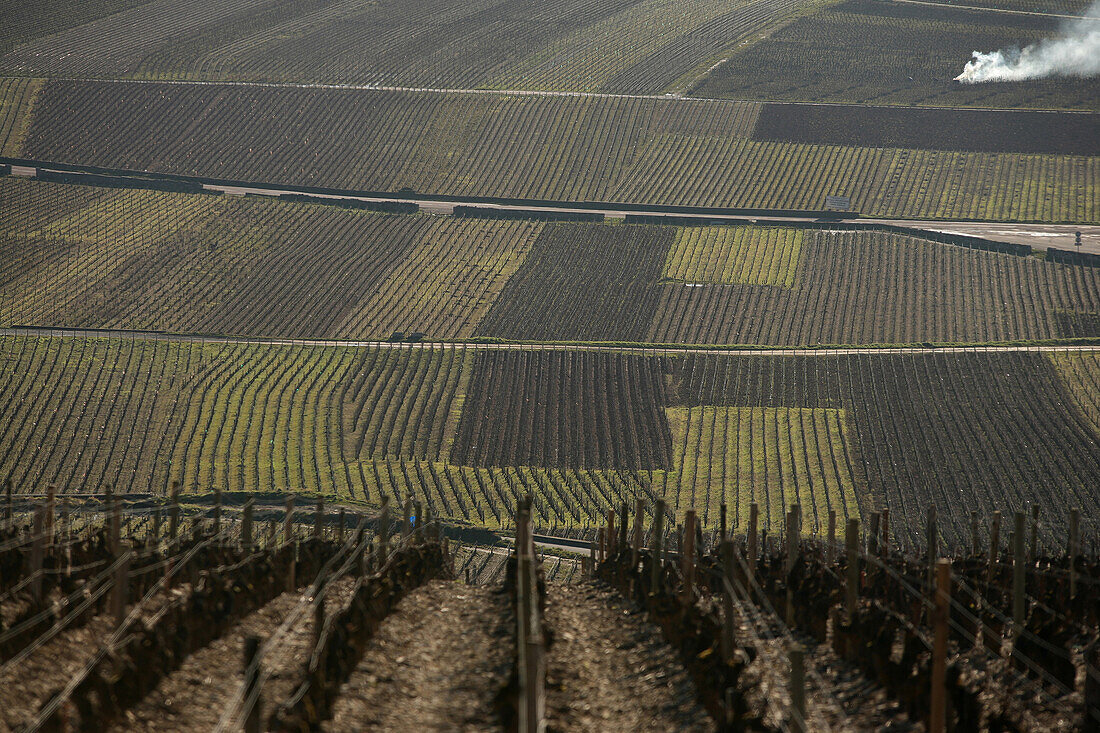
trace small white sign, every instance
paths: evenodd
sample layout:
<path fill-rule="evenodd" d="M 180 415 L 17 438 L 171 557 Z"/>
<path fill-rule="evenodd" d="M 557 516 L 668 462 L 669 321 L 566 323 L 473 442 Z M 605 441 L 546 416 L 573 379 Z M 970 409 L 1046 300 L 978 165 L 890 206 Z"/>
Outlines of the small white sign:
<path fill-rule="evenodd" d="M 851 199 L 847 196 L 827 195 L 825 198 L 825 207 L 829 210 L 839 210 L 846 211 L 851 209 Z"/>

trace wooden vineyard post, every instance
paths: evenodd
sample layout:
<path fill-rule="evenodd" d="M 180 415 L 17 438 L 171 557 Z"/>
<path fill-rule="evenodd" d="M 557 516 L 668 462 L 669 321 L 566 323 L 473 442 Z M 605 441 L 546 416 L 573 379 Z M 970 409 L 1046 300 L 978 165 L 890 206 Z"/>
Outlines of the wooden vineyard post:
<path fill-rule="evenodd" d="M 179 515 L 180 511 L 178 502 L 179 496 L 179 481 L 173 481 L 170 493 L 169 502 L 169 538 L 170 544 L 174 544 L 177 538 L 179 526 Z"/>
<path fill-rule="evenodd" d="M 890 553 L 889 546 L 890 535 L 889 514 L 889 508 L 884 508 L 881 513 L 881 537 L 882 537 L 880 550 L 883 557 L 888 557 Z"/>
<path fill-rule="evenodd" d="M 663 538 L 665 503 L 664 499 L 658 499 L 656 503 L 652 530 L 651 553 L 652 558 L 651 569 L 651 593 L 658 594 L 658 586 L 662 574 L 663 554 L 662 550 Z"/>
<path fill-rule="evenodd" d="M 934 629 L 933 654 L 932 659 L 930 716 L 928 729 L 929 733 L 943 733 L 946 725 L 946 666 L 951 587 L 951 564 L 946 560 L 937 561 L 935 608 L 933 621 Z"/>
<path fill-rule="evenodd" d="M 1079 509 L 1074 508 L 1070 510 L 1069 525 L 1069 542 L 1068 546 L 1069 562 L 1070 595 L 1071 599 L 1076 598 L 1077 594 L 1077 569 L 1076 565 L 1077 557 L 1080 551 L 1079 536 L 1079 526 L 1080 514 Z"/>
<path fill-rule="evenodd" d="M 285 503 L 285 512 L 284 521 L 283 544 L 290 544 L 293 539 L 293 519 L 295 498 L 293 494 L 287 496 Z"/>
<path fill-rule="evenodd" d="M 719 542 L 724 541 L 727 537 L 727 504 L 723 502 L 720 506 L 720 523 Z"/>
<path fill-rule="evenodd" d="M 273 517 L 269 517 L 268 524 L 266 542 L 266 548 L 270 549 L 274 547 L 276 541 L 277 531 L 277 520 Z"/>
<path fill-rule="evenodd" d="M 403 506 L 403 521 L 400 535 L 403 540 L 409 536 L 410 532 L 410 525 L 412 513 L 412 503 L 411 499 L 407 499 Z"/>
<path fill-rule="evenodd" d="M 787 516 L 786 529 L 786 557 L 784 566 L 786 579 L 786 622 L 788 626 L 794 625 L 794 606 L 793 589 L 790 582 L 790 577 L 797 560 L 800 535 L 799 524 L 799 505 L 792 504 Z"/>
<path fill-rule="evenodd" d="M 13 504 L 13 486 L 10 479 L 5 481 L 5 530 L 9 532 L 12 531 L 14 523 Z"/>
<path fill-rule="evenodd" d="M 1013 543 L 1014 556 L 1013 561 L 1013 618 L 1016 631 L 1020 632 L 1024 628 L 1026 579 L 1025 570 L 1024 537 L 1024 528 L 1025 516 L 1023 511 L 1017 511 L 1014 516 L 1015 524 Z"/>
<path fill-rule="evenodd" d="M 127 550 L 115 572 L 111 598 L 112 612 L 116 627 L 121 626 L 125 618 L 125 611 L 128 593 L 128 577 L 132 554 Z"/>
<path fill-rule="evenodd" d="M 872 512 L 870 516 L 870 525 L 867 540 L 867 554 L 871 556 L 879 556 L 879 538 L 881 514 L 878 512 Z"/>
<path fill-rule="evenodd" d="M 830 564 L 835 563 L 836 553 L 836 513 L 835 509 L 829 509 L 828 514 L 826 554 L 826 562 Z"/>
<path fill-rule="evenodd" d="M 606 539 L 605 527 L 600 527 L 597 531 L 597 545 L 596 562 L 602 564 L 606 558 L 606 549 L 605 545 Z"/>
<path fill-rule="evenodd" d="M 390 528 L 389 498 L 384 496 L 381 502 L 381 509 L 379 521 L 379 525 L 377 531 L 379 543 L 379 550 L 380 562 L 379 567 L 384 563 L 388 553 L 388 540 Z"/>
<path fill-rule="evenodd" d="M 151 532 L 151 541 L 146 543 L 154 549 L 159 548 L 160 536 L 160 530 L 162 522 L 162 516 L 161 509 L 158 505 L 154 510 L 152 527 Z"/>
<path fill-rule="evenodd" d="M 620 521 L 618 527 L 619 529 L 617 543 L 617 548 L 624 553 L 629 547 L 628 533 L 629 515 L 629 504 L 625 500 L 622 504 Z"/>
<path fill-rule="evenodd" d="M 41 506 L 34 509 L 33 520 L 33 537 L 30 561 L 31 593 L 35 606 L 42 605 L 42 572 L 46 541 L 45 526 L 45 512 Z"/>
<path fill-rule="evenodd" d="M 516 550 L 517 568 L 516 589 L 518 670 L 519 674 L 519 711 L 518 729 L 520 733 L 542 733 L 545 729 L 545 652 L 539 615 L 537 572 L 537 560 L 533 551 L 529 509 L 525 506 L 517 512 Z"/>
<path fill-rule="evenodd" d="M 804 732 L 808 729 L 806 723 L 806 699 L 804 647 L 797 643 L 792 643 L 788 649 L 788 655 L 790 666 L 789 693 L 791 701 L 791 730 Z"/>
<path fill-rule="evenodd" d="M 694 595 L 695 547 L 695 532 L 696 516 L 694 510 L 688 510 L 685 515 L 684 527 L 685 531 L 681 561 L 681 569 L 683 580 L 683 585 L 681 591 L 681 602 L 685 605 L 691 605 Z"/>
<path fill-rule="evenodd" d="M 635 517 L 631 558 L 631 571 L 636 570 L 638 565 L 644 533 L 643 525 L 644 515 L 644 505 L 642 499 L 635 499 Z"/>
<path fill-rule="evenodd" d="M 259 656 L 260 640 L 258 636 L 251 635 L 245 638 L 244 653 L 244 675 L 245 679 L 244 690 L 244 708 L 247 712 L 245 717 L 244 728 L 245 733 L 261 733 L 261 706 L 259 683 L 260 679 Z"/>
<path fill-rule="evenodd" d="M 720 544 L 720 549 L 724 581 L 722 585 L 723 613 L 723 623 L 721 643 L 721 652 L 725 661 L 732 659 L 735 643 L 733 593 L 734 573 L 734 543 L 728 539 L 723 539 Z"/>
<path fill-rule="evenodd" d="M 61 528 L 61 536 L 64 547 L 65 561 L 65 576 L 70 578 L 72 569 L 71 560 L 71 555 L 72 551 L 71 542 L 71 527 L 67 499 L 63 498 L 61 504 L 60 516 Z"/>
<path fill-rule="evenodd" d="M 253 518 L 254 500 L 250 498 L 244 503 L 241 531 L 241 544 L 245 551 L 251 551 L 253 544 Z"/>
<path fill-rule="evenodd" d="M 109 546 L 111 555 L 117 557 L 120 553 L 121 508 L 120 500 L 109 493 L 111 507 L 110 508 L 109 537 Z"/>
<path fill-rule="evenodd" d="M 928 563 L 928 582 L 929 596 L 933 592 L 935 581 L 935 572 L 938 549 L 937 514 L 937 510 L 935 505 L 931 505 L 928 510 L 926 542 Z"/>
<path fill-rule="evenodd" d="M 994 511 L 990 533 L 990 538 L 989 561 L 988 565 L 989 569 L 988 575 L 991 582 L 995 571 L 995 567 L 999 558 L 1000 531 L 1001 527 L 1002 515 L 1001 511 Z"/>
<path fill-rule="evenodd" d="M 616 536 L 615 525 L 615 509 L 608 509 L 606 514 L 607 518 L 606 539 L 606 557 L 612 557 L 615 553 Z"/>
<path fill-rule="evenodd" d="M 56 488 L 53 484 L 47 487 L 47 498 L 45 510 L 45 532 L 48 546 L 52 546 L 55 541 L 54 520 L 55 516 Z"/>
<path fill-rule="evenodd" d="M 315 507 L 315 513 L 313 530 L 312 535 L 314 539 L 321 539 L 324 527 L 324 502 L 322 498 L 318 498 Z"/>
<path fill-rule="evenodd" d="M 341 546 L 344 542 L 345 538 L 345 509 L 341 506 L 338 512 L 337 541 Z"/>
<path fill-rule="evenodd" d="M 218 538 L 216 544 L 220 545 L 224 544 L 220 538 L 221 530 L 222 493 L 220 489 L 215 488 L 214 491 L 213 529 L 213 535 Z"/>
<path fill-rule="evenodd" d="M 1039 504 L 1033 504 L 1031 508 L 1032 518 L 1030 532 L 1029 555 L 1029 563 L 1035 564 L 1037 557 L 1037 536 L 1039 520 L 1040 508 Z"/>
<path fill-rule="evenodd" d="M 747 542 L 748 564 L 750 575 L 755 578 L 757 560 L 759 555 L 757 543 L 757 535 L 759 516 L 759 508 L 757 502 L 752 502 L 750 505 L 749 528 Z"/>
<path fill-rule="evenodd" d="M 413 541 L 419 544 L 422 540 L 423 529 L 423 519 L 422 506 L 420 500 L 413 502 L 413 511 L 411 531 L 413 532 Z"/>
<path fill-rule="evenodd" d="M 859 530 L 859 520 L 853 518 L 848 520 L 846 535 L 846 561 L 847 565 L 846 596 L 846 608 L 850 624 L 854 618 L 858 595 L 859 573 L 859 549 L 860 545 Z"/>
<path fill-rule="evenodd" d="M 971 511 L 971 534 L 972 556 L 976 557 L 980 555 L 980 528 L 979 515 L 977 511 Z"/>

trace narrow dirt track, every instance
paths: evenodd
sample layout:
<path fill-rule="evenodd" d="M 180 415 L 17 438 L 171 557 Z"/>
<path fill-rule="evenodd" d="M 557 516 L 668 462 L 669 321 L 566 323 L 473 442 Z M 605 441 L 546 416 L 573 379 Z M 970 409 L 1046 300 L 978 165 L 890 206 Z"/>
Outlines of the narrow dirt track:
<path fill-rule="evenodd" d="M 190 656 L 178 670 L 162 680 L 158 686 L 109 730 L 121 733 L 125 731 L 183 731 L 214 730 L 243 680 L 244 639 L 255 634 L 265 641 L 282 623 L 304 597 L 300 591 L 283 594 L 244 618 L 225 635 Z M 292 628 L 285 643 L 264 658 L 262 669 L 271 674 L 263 686 L 262 719 L 266 720 L 276 705 L 291 695 L 307 653 L 311 650 L 314 642 L 312 614 L 307 612 Z M 354 588 L 354 578 L 344 578 L 333 583 L 324 600 L 330 613 L 336 605 L 346 602 Z"/>
<path fill-rule="evenodd" d="M 354 673 L 341 689 L 334 708 L 334 718 L 324 726 L 328 731 L 499 731 L 504 726 L 501 715 L 502 693 L 510 678 L 514 652 L 514 621 L 510 601 L 499 587 L 468 586 L 453 582 L 434 580 L 410 593 L 383 622 Z"/>
<path fill-rule="evenodd" d="M 674 652 L 639 608 L 596 581 L 567 585 L 549 585 L 545 620 L 552 638 L 547 664 L 547 715 L 549 731 L 713 731 L 713 723 L 695 699 L 695 688 Z"/>

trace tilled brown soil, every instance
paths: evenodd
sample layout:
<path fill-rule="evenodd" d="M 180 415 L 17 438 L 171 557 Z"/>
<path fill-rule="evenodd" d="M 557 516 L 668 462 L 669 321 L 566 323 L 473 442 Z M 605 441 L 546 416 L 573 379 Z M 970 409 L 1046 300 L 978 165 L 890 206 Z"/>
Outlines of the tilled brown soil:
<path fill-rule="evenodd" d="M 116 628 L 113 616 L 109 614 L 100 614 L 81 626 L 63 630 L 58 635 L 36 648 L 23 660 L 0 665 L 0 731 L 12 730 L 23 725 L 34 716 L 43 705 L 90 662 Z M 190 585 L 183 585 L 152 598 L 142 618 L 147 618 L 171 599 L 190 593 Z"/>
<path fill-rule="evenodd" d="M 159 685 L 110 730 L 117 731 L 183 731 L 214 730 L 226 709 L 232 702 L 243 680 L 244 639 L 254 634 L 264 643 L 304 598 L 301 592 L 283 594 L 244 618 L 226 634 L 190 656 L 178 670 L 161 681 Z M 291 628 L 283 641 L 263 657 L 262 670 L 270 673 L 262 688 L 262 720 L 266 720 L 277 704 L 289 698 L 300 679 L 305 658 L 314 646 L 313 614 L 307 610 Z M 331 613 L 337 605 L 345 603 L 353 592 L 355 579 L 348 576 L 332 584 L 325 599 L 327 612 Z"/>
<path fill-rule="evenodd" d="M 577 584 L 548 586 L 546 623 L 553 640 L 549 649 L 546 687 L 548 731 L 670 731 L 713 730 L 713 724 L 695 698 L 696 690 L 673 649 L 664 640 L 658 628 L 646 620 L 644 612 L 600 582 L 592 581 Z"/>
<path fill-rule="evenodd" d="M 503 692 L 510 678 L 515 650 L 514 619 L 509 598 L 498 587 L 468 586 L 454 582 L 434 580 L 410 593 L 381 624 L 356 670 L 342 688 L 334 708 L 334 717 L 324 728 L 331 731 L 486 731 L 502 729 L 501 708 Z"/>

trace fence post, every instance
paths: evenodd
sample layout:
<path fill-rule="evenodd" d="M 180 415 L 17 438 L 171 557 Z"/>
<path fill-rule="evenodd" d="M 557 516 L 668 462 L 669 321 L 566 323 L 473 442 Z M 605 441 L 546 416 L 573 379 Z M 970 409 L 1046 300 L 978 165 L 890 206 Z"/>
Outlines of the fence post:
<path fill-rule="evenodd" d="M 324 499 L 319 497 L 316 502 L 315 509 L 314 525 L 312 535 L 316 539 L 321 539 L 324 527 Z"/>
<path fill-rule="evenodd" d="M 12 481 L 9 479 L 5 481 L 5 529 L 10 532 L 14 526 L 13 503 L 13 488 Z"/>
<path fill-rule="evenodd" d="M 260 733 L 261 727 L 261 708 L 259 685 L 260 674 L 258 653 L 260 644 L 259 636 L 251 635 L 245 638 L 244 653 L 244 674 L 245 678 L 244 693 L 244 705 L 247 712 L 244 724 L 244 733 Z"/>
<path fill-rule="evenodd" d="M 344 542 L 345 538 L 345 509 L 341 506 L 338 512 L 338 522 L 337 541 L 341 546 Z"/>
<path fill-rule="evenodd" d="M 412 525 L 410 529 L 413 533 L 413 539 L 418 544 L 423 540 L 423 511 L 421 501 L 413 501 L 413 508 Z"/>
<path fill-rule="evenodd" d="M 277 520 L 272 516 L 268 521 L 266 544 L 266 548 L 269 549 L 273 548 L 275 544 L 275 540 L 277 533 Z"/>
<path fill-rule="evenodd" d="M 846 607 L 850 624 L 854 618 L 858 595 L 859 573 L 859 550 L 860 546 L 859 529 L 860 520 L 852 518 L 848 520 L 846 535 L 846 561 L 847 565 L 846 600 Z"/>
<path fill-rule="evenodd" d="M 403 506 L 403 521 L 400 535 L 403 540 L 408 537 L 411 531 L 410 525 L 412 513 L 413 512 L 411 499 L 407 499 Z"/>
<path fill-rule="evenodd" d="M 758 503 L 753 501 L 750 505 L 749 528 L 747 543 L 748 563 L 750 575 L 754 577 L 759 554 L 757 542 L 758 520 Z"/>
<path fill-rule="evenodd" d="M 241 542 L 245 551 L 251 551 L 253 544 L 253 518 L 254 500 L 250 498 L 246 500 L 243 509 L 243 514 L 241 530 Z"/>
<path fill-rule="evenodd" d="M 615 510 L 610 508 L 606 512 L 607 520 L 606 543 L 607 557 L 614 555 L 616 548 L 616 539 Z"/>
<path fill-rule="evenodd" d="M 632 572 L 637 569 L 643 538 L 644 502 L 640 499 L 635 499 L 635 517 L 632 552 L 631 558 L 632 560 L 631 568 Z"/>
<path fill-rule="evenodd" d="M 719 542 L 724 541 L 727 537 L 727 504 L 723 502 L 720 505 L 720 527 Z"/>
<path fill-rule="evenodd" d="M 806 723 L 805 673 L 804 649 L 801 644 L 792 643 L 788 649 L 788 654 L 790 665 L 789 693 L 791 701 L 791 729 L 797 731 L 804 731 L 808 730 Z"/>
<path fill-rule="evenodd" d="M 681 556 L 681 570 L 683 578 L 683 586 L 681 590 L 681 600 L 684 605 L 691 605 L 694 594 L 695 548 L 695 534 L 696 516 L 694 510 L 689 510 L 685 513 L 683 550 Z"/>
<path fill-rule="evenodd" d="M 1070 509 L 1069 526 L 1069 563 L 1070 595 L 1071 599 L 1077 597 L 1077 572 L 1076 563 L 1077 557 L 1080 551 L 1079 536 L 1079 527 L 1080 511 L 1076 508 Z"/>
<path fill-rule="evenodd" d="M 936 589 L 934 619 L 934 637 L 931 679 L 931 695 L 929 733 L 943 733 L 946 725 L 946 665 L 951 588 L 951 566 L 948 560 L 938 560 L 936 568 Z"/>
<path fill-rule="evenodd" d="M 1013 619 L 1017 633 L 1023 629 L 1025 612 L 1025 586 L 1026 582 L 1025 569 L 1024 538 L 1024 527 L 1025 517 L 1024 512 L 1018 510 L 1015 514 L 1015 527 L 1013 541 L 1014 550 L 1013 567 Z"/>
<path fill-rule="evenodd" d="M 665 507 L 664 499 L 658 499 L 656 503 L 652 530 L 651 553 L 652 558 L 651 569 L 651 593 L 658 594 L 658 584 L 660 580 L 663 560 L 662 548 L 663 544 L 663 531 Z"/>

